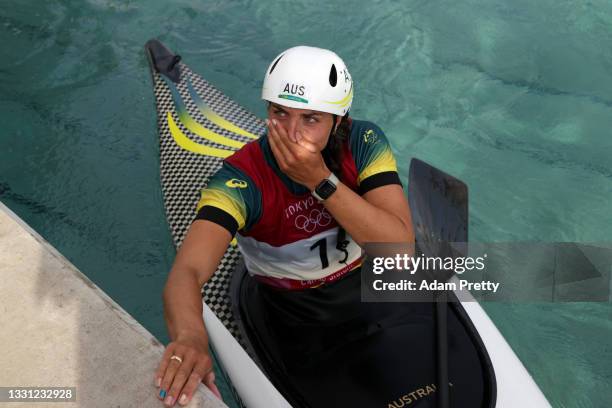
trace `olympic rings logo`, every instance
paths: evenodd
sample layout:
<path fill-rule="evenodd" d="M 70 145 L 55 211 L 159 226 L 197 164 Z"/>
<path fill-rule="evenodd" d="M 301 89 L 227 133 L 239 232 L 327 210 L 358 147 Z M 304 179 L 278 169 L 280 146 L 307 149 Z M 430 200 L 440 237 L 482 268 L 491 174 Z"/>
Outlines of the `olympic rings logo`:
<path fill-rule="evenodd" d="M 308 217 L 304 215 L 298 215 L 295 219 L 295 227 L 310 233 L 318 226 L 324 227 L 330 224 L 332 219 L 331 215 L 324 209 L 321 212 L 317 209 L 313 209 L 310 213 Z"/>

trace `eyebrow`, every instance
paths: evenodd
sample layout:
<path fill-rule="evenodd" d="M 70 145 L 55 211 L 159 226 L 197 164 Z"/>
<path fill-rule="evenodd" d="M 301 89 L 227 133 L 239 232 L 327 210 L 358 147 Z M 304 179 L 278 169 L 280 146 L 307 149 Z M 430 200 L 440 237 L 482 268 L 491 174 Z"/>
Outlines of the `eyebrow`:
<path fill-rule="evenodd" d="M 322 114 L 320 112 L 312 111 L 308 112 L 310 113 L 302 113 L 302 116 L 308 117 L 319 116 Z M 272 107 L 275 109 L 288 113 L 288 112 L 279 105 L 272 103 Z"/>

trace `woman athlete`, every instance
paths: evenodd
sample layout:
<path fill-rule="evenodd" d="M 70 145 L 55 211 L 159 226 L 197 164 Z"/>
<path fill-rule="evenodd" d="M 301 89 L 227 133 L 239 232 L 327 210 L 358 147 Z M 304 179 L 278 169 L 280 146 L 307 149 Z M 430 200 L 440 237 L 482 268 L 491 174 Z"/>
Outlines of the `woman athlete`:
<path fill-rule="evenodd" d="M 359 306 L 358 277 L 364 254 L 363 245 L 368 242 L 415 242 L 409 207 L 397 171 L 396 163 L 385 135 L 374 123 L 349 118 L 353 95 L 353 82 L 346 65 L 333 51 L 300 45 L 284 51 L 272 61 L 265 74 L 261 99 L 267 101 L 267 133 L 227 158 L 202 192 L 195 217 L 178 252 L 168 277 L 163 294 L 165 316 L 171 341 L 167 347 L 155 375 L 160 397 L 166 406 L 185 405 L 190 401 L 199 383 L 203 381 L 218 397 L 202 312 L 201 288 L 215 272 L 232 238 L 236 239 L 254 288 L 245 301 L 245 313 L 249 313 L 249 302 L 256 302 L 259 313 L 246 319 L 255 335 L 250 339 L 269 354 L 268 368 L 292 384 L 291 375 L 307 361 L 313 361 L 325 351 L 340 348 L 333 328 L 341 327 L 344 333 L 357 333 L 357 323 L 367 313 Z"/>

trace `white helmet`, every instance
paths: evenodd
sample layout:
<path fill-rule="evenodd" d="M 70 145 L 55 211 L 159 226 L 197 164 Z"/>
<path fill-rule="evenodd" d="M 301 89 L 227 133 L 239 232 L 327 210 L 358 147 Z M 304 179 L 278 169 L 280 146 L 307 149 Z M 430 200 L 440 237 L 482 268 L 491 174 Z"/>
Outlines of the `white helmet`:
<path fill-rule="evenodd" d="M 353 97 L 353 86 L 352 79 L 345 64 L 339 56 L 330 50 L 307 46 L 298 46 L 287 49 L 277 56 L 267 69 L 262 88 L 262 99 L 288 107 L 321 111 L 343 116 L 350 110 Z"/>

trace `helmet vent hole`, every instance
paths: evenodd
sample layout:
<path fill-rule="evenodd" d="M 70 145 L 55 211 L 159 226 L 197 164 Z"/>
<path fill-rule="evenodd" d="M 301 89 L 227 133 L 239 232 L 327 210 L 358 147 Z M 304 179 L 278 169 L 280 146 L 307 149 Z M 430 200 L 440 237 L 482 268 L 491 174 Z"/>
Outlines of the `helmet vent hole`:
<path fill-rule="evenodd" d="M 337 72 L 336 68 L 334 64 L 333 63 L 330 70 L 329 81 L 330 85 L 333 87 L 335 87 L 337 83 Z"/>
<path fill-rule="evenodd" d="M 280 60 L 284 55 L 283 53 L 281 56 L 279 56 L 270 69 L 269 75 L 270 74 L 271 74 Z"/>

